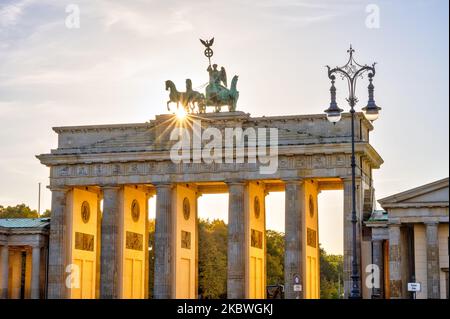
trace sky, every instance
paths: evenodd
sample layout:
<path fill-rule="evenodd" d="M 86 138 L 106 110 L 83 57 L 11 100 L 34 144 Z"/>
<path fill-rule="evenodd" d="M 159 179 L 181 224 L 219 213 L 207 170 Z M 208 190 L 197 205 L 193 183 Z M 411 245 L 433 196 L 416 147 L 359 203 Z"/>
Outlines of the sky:
<path fill-rule="evenodd" d="M 322 113 L 329 103 L 329 85 L 325 65 L 341 65 L 346 63 L 348 46 L 352 43 L 357 61 L 363 64 L 377 62 L 377 73 L 374 80 L 376 102 L 382 109 L 380 119 L 375 122 L 370 141 L 385 161 L 380 170 L 373 171 L 377 199 L 449 176 L 449 96 L 448 92 L 449 30 L 448 0 L 361 1 L 349 0 L 248 0 L 206 1 L 35 0 L 0 0 L 0 206 L 24 203 L 37 209 L 37 183 L 47 186 L 49 170 L 40 164 L 34 155 L 48 152 L 57 145 L 57 135 L 50 129 L 55 126 L 145 122 L 166 111 L 167 93 L 164 89 L 164 81 L 170 79 L 182 87 L 186 78 L 192 78 L 194 89 L 208 81 L 207 64 L 199 39 L 215 37 L 213 61 L 226 69 L 229 77 L 239 74 L 238 89 L 240 93 L 238 109 L 257 116 L 308 114 Z M 342 192 L 323 192 L 320 196 L 320 241 L 327 251 L 334 253 L 342 252 L 342 237 L 335 234 L 342 224 Z M 267 198 L 267 228 L 283 231 L 284 227 L 284 206 L 283 193 L 272 193 Z M 200 198 L 200 216 L 227 219 L 227 197 L 209 195 Z M 341 108 L 348 109 L 344 99 L 347 90 L 343 81 L 337 81 L 338 102 Z M 42 194 L 42 211 L 50 207 L 51 193 L 45 189 Z M 358 88 L 359 110 L 367 100 L 366 89 Z M 79 10 L 79 27 L 73 22 L 74 6 Z"/>

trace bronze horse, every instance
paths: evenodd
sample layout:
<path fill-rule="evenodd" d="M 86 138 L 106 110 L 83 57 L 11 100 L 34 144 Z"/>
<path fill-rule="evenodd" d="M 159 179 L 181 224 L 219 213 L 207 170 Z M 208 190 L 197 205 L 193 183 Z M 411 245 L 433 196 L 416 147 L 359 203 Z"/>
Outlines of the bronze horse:
<path fill-rule="evenodd" d="M 181 92 L 177 91 L 175 84 L 170 80 L 165 81 L 165 88 L 166 90 L 170 90 L 169 95 L 169 101 L 167 101 L 167 108 L 169 112 L 170 110 L 169 104 L 172 102 L 172 103 L 176 103 L 177 107 L 177 111 L 179 107 L 179 103 L 181 103 L 185 110 L 187 111 L 187 103 L 186 92 Z"/>
<path fill-rule="evenodd" d="M 176 88 L 175 84 L 172 81 L 168 80 L 165 82 L 166 86 L 166 90 L 170 90 L 169 97 L 169 101 L 167 101 L 167 109 L 170 111 L 169 103 L 177 103 L 177 110 L 178 110 L 180 102 L 184 109 L 187 113 L 191 113 L 195 111 L 196 105 L 200 113 L 205 103 L 205 97 L 202 93 L 192 90 L 192 82 L 189 78 L 186 81 L 186 92 L 179 92 Z"/>
<path fill-rule="evenodd" d="M 197 107 L 198 113 L 202 113 L 201 110 L 202 107 L 205 103 L 205 98 L 204 94 L 199 92 L 192 89 L 192 82 L 189 78 L 186 81 L 186 93 L 188 105 L 190 105 L 191 112 L 194 112 L 196 107 Z"/>

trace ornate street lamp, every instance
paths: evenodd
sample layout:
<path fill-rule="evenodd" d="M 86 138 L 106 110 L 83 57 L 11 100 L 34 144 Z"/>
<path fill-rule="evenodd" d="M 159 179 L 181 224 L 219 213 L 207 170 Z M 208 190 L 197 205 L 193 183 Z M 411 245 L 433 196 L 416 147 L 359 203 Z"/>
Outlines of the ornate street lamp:
<path fill-rule="evenodd" d="M 362 78 L 364 73 L 369 73 L 367 74 L 369 81 L 368 92 L 369 98 L 367 106 L 362 109 L 367 119 L 373 121 L 377 119 L 381 108 L 376 105 L 374 99 L 374 86 L 372 82 L 375 75 L 375 62 L 371 66 L 358 64 L 353 57 L 354 51 L 351 46 L 347 52 L 349 55 L 349 59 L 345 65 L 341 67 L 331 68 L 327 66 L 328 72 L 328 76 L 331 81 L 331 89 L 330 87 L 331 100 L 329 108 L 324 111 L 327 115 L 327 119 L 334 124 L 340 120 L 343 110 L 338 107 L 336 100 L 336 89 L 334 85 L 337 75 L 347 80 L 349 91 L 349 97 L 346 99 L 350 106 L 351 120 L 351 148 L 352 152 L 351 159 L 352 187 L 352 270 L 351 278 L 352 280 L 352 287 L 349 298 L 356 299 L 361 297 L 359 282 L 360 278 L 357 260 L 357 251 L 356 228 L 357 224 L 356 203 L 356 189 L 355 172 L 356 168 L 355 151 L 355 135 L 354 130 L 355 112 L 354 108 L 359 99 L 355 96 L 356 90 L 356 83 L 358 78 Z"/>

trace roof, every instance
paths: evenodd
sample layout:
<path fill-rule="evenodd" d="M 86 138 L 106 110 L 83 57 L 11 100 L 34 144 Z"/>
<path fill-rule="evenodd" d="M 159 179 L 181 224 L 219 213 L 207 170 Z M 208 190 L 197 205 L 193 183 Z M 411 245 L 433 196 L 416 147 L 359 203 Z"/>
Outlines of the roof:
<path fill-rule="evenodd" d="M 426 195 L 435 192 L 440 192 L 440 200 L 432 199 L 425 201 L 429 203 L 435 202 L 440 205 L 445 204 L 448 206 L 448 199 L 449 177 L 430 183 L 414 188 L 377 200 L 383 208 L 396 206 L 404 202 L 417 203 L 421 203 L 424 195 Z M 446 197 L 441 195 L 446 194 Z"/>
<path fill-rule="evenodd" d="M 4 219 L 0 219 L 0 227 L 7 228 L 43 228 L 49 225 L 50 223 L 50 218 L 8 218 Z"/>
<path fill-rule="evenodd" d="M 386 211 L 382 210 L 374 210 L 368 220 L 368 222 L 384 222 L 388 221 L 388 214 Z"/>

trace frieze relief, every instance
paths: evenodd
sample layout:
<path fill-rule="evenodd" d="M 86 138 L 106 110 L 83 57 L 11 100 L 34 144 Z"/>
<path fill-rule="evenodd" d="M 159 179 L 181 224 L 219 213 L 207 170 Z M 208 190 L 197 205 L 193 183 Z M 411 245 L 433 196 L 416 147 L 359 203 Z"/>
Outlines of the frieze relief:
<path fill-rule="evenodd" d="M 86 251 L 90 251 L 90 252 L 94 251 L 94 235 L 79 232 L 75 232 L 75 249 L 80 250 Z"/>
<path fill-rule="evenodd" d="M 326 159 L 324 155 L 314 155 L 313 158 L 313 163 L 312 168 L 326 168 Z"/>
<path fill-rule="evenodd" d="M 335 161 L 334 164 L 336 167 L 341 167 L 345 166 L 346 160 L 346 159 L 345 155 L 336 155 L 334 158 Z"/>
<path fill-rule="evenodd" d="M 94 166 L 94 175 L 99 176 L 105 175 L 104 174 L 104 169 L 105 169 L 102 165 L 98 164 Z"/>
<path fill-rule="evenodd" d="M 81 165 L 77 167 L 77 175 L 80 176 L 88 176 L 89 174 L 89 166 L 87 165 Z"/>
<path fill-rule="evenodd" d="M 316 248 L 317 246 L 317 234 L 316 230 L 310 229 L 312 228 L 307 228 L 307 245 L 311 247 Z"/>
<path fill-rule="evenodd" d="M 58 175 L 61 176 L 69 176 L 70 174 L 70 170 L 69 172 L 70 167 L 68 166 L 62 166 L 60 167 L 59 167 L 58 171 Z"/>
<path fill-rule="evenodd" d="M 141 168 L 137 163 L 132 163 L 128 165 L 127 164 L 128 172 L 129 174 L 134 175 L 139 175 L 142 170 L 142 166 Z"/>
<path fill-rule="evenodd" d="M 127 231 L 126 234 L 126 248 L 129 249 L 133 250 L 142 251 L 143 249 L 143 236 L 142 234 L 129 231 Z"/>
<path fill-rule="evenodd" d="M 52 178 L 83 177 L 131 176 L 142 176 L 156 174 L 187 174 L 221 172 L 240 172 L 245 171 L 252 172 L 258 170 L 259 163 L 248 163 L 247 158 L 245 163 L 219 163 L 215 162 L 211 163 L 174 163 L 170 161 L 137 162 L 121 163 L 98 163 L 90 164 L 58 165 L 52 167 Z M 282 170 L 301 169 L 316 169 L 333 168 L 350 167 L 350 157 L 345 154 L 318 154 L 320 155 L 286 156 L 279 156 L 278 168 Z M 371 166 L 366 164 L 364 168 L 369 170 Z"/>
<path fill-rule="evenodd" d="M 310 158 L 309 157 L 303 156 L 299 157 L 298 156 L 295 160 L 295 168 L 300 169 L 304 169 L 308 167 L 308 162 L 306 161 Z"/>
<path fill-rule="evenodd" d="M 279 162 L 278 164 L 279 168 L 284 169 L 290 168 L 289 167 L 289 160 L 291 160 L 287 157 L 281 157 L 279 158 Z"/>
<path fill-rule="evenodd" d="M 251 229 L 251 247 L 262 249 L 263 247 L 263 239 L 262 232 L 254 229 Z"/>
<path fill-rule="evenodd" d="M 122 171 L 121 165 L 119 164 L 113 164 L 112 167 L 112 175 L 121 175 Z"/>
<path fill-rule="evenodd" d="M 191 232 L 183 231 L 182 229 L 181 234 L 181 248 L 187 249 L 191 249 Z"/>

